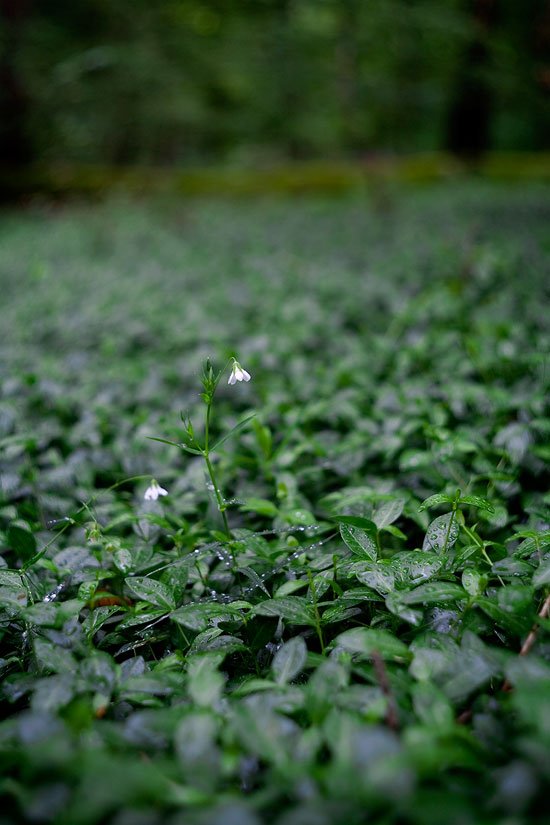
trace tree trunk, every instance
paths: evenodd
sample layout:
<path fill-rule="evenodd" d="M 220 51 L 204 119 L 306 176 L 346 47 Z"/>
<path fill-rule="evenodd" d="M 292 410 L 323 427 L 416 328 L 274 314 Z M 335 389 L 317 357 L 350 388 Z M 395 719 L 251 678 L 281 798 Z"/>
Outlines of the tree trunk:
<path fill-rule="evenodd" d="M 342 120 L 342 135 L 345 148 L 357 151 L 364 148 L 360 122 L 361 118 L 359 49 L 357 34 L 360 26 L 359 13 L 359 8 L 356 0 L 349 0 L 339 6 L 339 21 L 336 57 L 340 111 Z"/>
<path fill-rule="evenodd" d="M 485 74 L 489 63 L 488 37 L 495 25 L 497 0 L 470 0 L 470 13 L 474 29 L 474 34 L 463 55 L 460 62 L 454 90 L 452 94 L 447 126 L 447 148 L 459 156 L 474 159 L 479 157 L 489 149 L 491 144 L 492 90 Z"/>
<path fill-rule="evenodd" d="M 32 150 L 27 128 L 27 118 L 28 100 L 17 67 L 17 53 L 20 43 L 22 27 L 29 10 L 29 3 L 25 0 L 0 0 L 0 23 L 2 34 L 2 45 L 0 55 L 0 166 L 14 170 L 26 165 L 32 160 Z"/>

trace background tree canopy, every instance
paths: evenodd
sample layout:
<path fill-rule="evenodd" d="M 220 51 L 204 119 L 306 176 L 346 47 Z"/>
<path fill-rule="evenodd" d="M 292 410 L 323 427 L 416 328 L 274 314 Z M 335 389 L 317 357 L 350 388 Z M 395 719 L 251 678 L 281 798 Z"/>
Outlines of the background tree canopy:
<path fill-rule="evenodd" d="M 461 153 L 477 153 L 486 149 L 533 150 L 544 149 L 550 122 L 547 99 L 550 83 L 550 70 L 546 55 L 549 43 L 550 19 L 544 0 L 311 0 L 79 0 L 0 0 L 1 87 L 0 98 L 0 147 L 3 163 L 54 161 L 168 164 L 208 159 L 232 161 L 359 154 L 375 150 L 408 151 L 450 148 Z"/>

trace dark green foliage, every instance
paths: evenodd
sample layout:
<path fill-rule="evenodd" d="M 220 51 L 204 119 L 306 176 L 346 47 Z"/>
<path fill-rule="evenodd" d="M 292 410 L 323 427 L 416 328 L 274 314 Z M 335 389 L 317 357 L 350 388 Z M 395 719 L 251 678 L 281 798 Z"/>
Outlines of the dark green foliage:
<path fill-rule="evenodd" d="M 547 321 L 543 299 L 550 245 L 548 194 L 535 186 L 521 192 L 472 184 L 378 198 L 201 203 L 162 201 L 147 206 L 114 199 L 100 205 L 40 206 L 2 217 L 0 252 L 3 317 L 0 418 L 1 480 L 0 520 L 1 794 L 4 821 L 64 825 L 138 825 L 402 823 L 541 823 L 548 772 L 548 618 L 537 618 L 550 584 L 548 497 Z M 211 443 L 221 443 L 217 469 L 233 539 L 226 539 L 200 456 L 171 446 L 200 439 L 200 372 L 206 356 L 219 368 L 234 354 L 252 375 L 250 384 L 219 384 Z M 143 501 L 152 476 L 170 495 Z M 517 655 L 537 622 L 525 655 Z"/>
<path fill-rule="evenodd" d="M 497 3 L 460 0 L 168 0 L 55 0 L 6 0 L 0 7 L 0 63 L 3 81 L 0 90 L 0 168 L 33 162 L 173 165 L 214 158 L 238 165 L 244 160 L 253 165 L 280 159 L 359 154 L 378 150 L 402 152 L 451 149 L 474 154 L 485 149 L 538 151 L 548 149 L 548 32 L 544 0 L 501 0 Z"/>

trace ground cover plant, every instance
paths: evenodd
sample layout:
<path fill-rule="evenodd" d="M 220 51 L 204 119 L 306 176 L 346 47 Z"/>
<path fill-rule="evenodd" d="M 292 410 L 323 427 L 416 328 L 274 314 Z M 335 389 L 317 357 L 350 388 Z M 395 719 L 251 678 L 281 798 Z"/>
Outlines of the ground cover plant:
<path fill-rule="evenodd" d="M 173 201 L 39 204 L 1 216 L 0 273 L 2 292 L 0 587 L 2 822 L 119 825 L 401 823 L 543 823 L 550 729 L 548 646 L 549 525 L 546 288 L 550 245 L 550 207 L 546 190 L 532 186 L 520 191 L 479 182 L 404 192 L 382 191 L 335 200 Z"/>

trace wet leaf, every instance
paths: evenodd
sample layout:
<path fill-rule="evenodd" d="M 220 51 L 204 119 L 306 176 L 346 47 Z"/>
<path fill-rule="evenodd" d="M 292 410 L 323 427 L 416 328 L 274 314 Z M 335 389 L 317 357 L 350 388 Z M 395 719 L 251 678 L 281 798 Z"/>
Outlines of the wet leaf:
<path fill-rule="evenodd" d="M 536 588 L 540 588 L 545 586 L 550 585 L 550 559 L 543 561 L 538 568 L 534 573 L 532 579 L 533 584 Z"/>
<path fill-rule="evenodd" d="M 482 498 L 478 496 L 470 495 L 466 495 L 468 496 L 463 496 L 459 499 L 459 503 L 475 507 L 488 512 L 489 513 L 495 513 L 495 509 L 493 505 L 486 499 Z"/>
<path fill-rule="evenodd" d="M 408 592 L 399 594 L 402 604 L 421 604 L 426 605 L 444 602 L 465 600 L 469 597 L 463 588 L 455 584 L 444 582 L 427 582 Z"/>
<path fill-rule="evenodd" d="M 185 605 L 172 612 L 170 615 L 171 620 L 192 630 L 200 632 L 205 630 L 212 625 L 218 625 L 222 623 L 242 623 L 243 617 L 239 610 L 232 605 L 226 605 L 206 602 L 201 603 Z"/>
<path fill-rule="evenodd" d="M 275 654 L 272 664 L 272 670 L 275 681 L 279 684 L 286 684 L 294 679 L 302 670 L 306 662 L 307 656 L 307 648 L 304 639 L 300 636 L 296 636 L 287 641 Z"/>
<path fill-rule="evenodd" d="M 399 518 L 403 511 L 405 501 L 401 499 L 396 499 L 381 503 L 376 509 L 373 516 L 373 520 L 377 527 L 380 529 L 386 528 Z"/>
<path fill-rule="evenodd" d="M 462 585 L 469 595 L 474 596 L 481 595 L 487 586 L 488 578 L 486 575 L 474 569 L 468 568 L 462 573 Z"/>
<path fill-rule="evenodd" d="M 174 609 L 176 604 L 175 596 L 172 589 L 165 584 L 149 577 L 132 577 L 126 579 L 126 585 L 131 593 L 140 599 L 160 608 L 164 608 L 168 611 Z"/>
<path fill-rule="evenodd" d="M 459 534 L 459 527 L 453 513 L 448 513 L 444 515 L 436 517 L 430 524 L 427 530 L 423 545 L 423 551 L 430 551 L 442 553 L 448 552 L 455 544 Z"/>
<path fill-rule="evenodd" d="M 265 616 L 277 616 L 286 620 L 292 624 L 301 625 L 315 625 L 315 617 L 313 609 L 304 599 L 299 597 L 287 596 L 287 597 L 272 599 L 262 602 L 254 608 L 254 614 Z"/>
<path fill-rule="evenodd" d="M 354 628 L 343 633 L 336 637 L 333 644 L 348 652 L 362 655 L 368 658 L 374 653 L 378 653 L 381 657 L 401 662 L 409 661 L 410 656 L 407 645 L 385 630 L 366 628 Z"/>
<path fill-rule="evenodd" d="M 423 501 L 419 508 L 419 511 L 423 511 L 425 510 L 443 503 L 451 503 L 454 501 L 454 497 L 447 494 L 439 493 L 431 496 Z"/>
<path fill-rule="evenodd" d="M 6 539 L 10 547 L 16 554 L 20 558 L 25 560 L 31 557 L 35 554 L 37 547 L 36 539 L 30 530 L 16 524 L 12 523 L 9 527 L 7 531 Z"/>
<path fill-rule="evenodd" d="M 375 540 L 373 540 L 372 535 L 361 528 L 346 524 L 340 524 L 340 533 L 345 543 L 354 554 L 362 558 L 366 558 L 375 561 L 377 557 L 377 549 Z"/>

